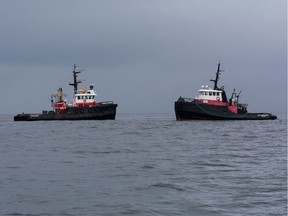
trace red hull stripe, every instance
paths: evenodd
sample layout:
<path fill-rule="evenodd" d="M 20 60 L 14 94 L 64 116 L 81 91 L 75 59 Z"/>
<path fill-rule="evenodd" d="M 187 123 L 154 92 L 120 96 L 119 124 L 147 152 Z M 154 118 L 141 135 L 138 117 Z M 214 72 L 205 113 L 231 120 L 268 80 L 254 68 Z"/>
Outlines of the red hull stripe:
<path fill-rule="evenodd" d="M 208 100 L 198 99 L 197 101 L 201 103 L 206 104 L 220 106 L 227 106 L 230 104 L 227 102 L 225 102 L 213 100 Z"/>

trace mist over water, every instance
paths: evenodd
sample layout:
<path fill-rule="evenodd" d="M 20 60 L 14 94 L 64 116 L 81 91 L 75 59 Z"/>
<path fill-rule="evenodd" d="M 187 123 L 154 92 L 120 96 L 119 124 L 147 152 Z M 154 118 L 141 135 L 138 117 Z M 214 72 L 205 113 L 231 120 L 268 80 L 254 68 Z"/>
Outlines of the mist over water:
<path fill-rule="evenodd" d="M 88 215 L 187 215 L 287 215 L 287 116 L 280 116 L 275 121 L 192 121 L 182 122 L 176 121 L 174 115 L 166 114 L 156 115 L 137 115 L 118 115 L 115 121 L 68 121 L 36 122 L 13 122 L 13 115 L 0 115 L 0 169 L 1 173 L 0 186 L 0 215 L 48 215 L 67 215 L 71 216 Z"/>

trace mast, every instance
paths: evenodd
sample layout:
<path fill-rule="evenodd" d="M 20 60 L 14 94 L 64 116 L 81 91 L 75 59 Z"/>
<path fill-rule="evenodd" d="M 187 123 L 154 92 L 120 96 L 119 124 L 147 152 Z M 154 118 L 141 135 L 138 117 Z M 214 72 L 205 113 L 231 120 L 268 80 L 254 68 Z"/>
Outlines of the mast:
<path fill-rule="evenodd" d="M 73 75 L 73 79 L 74 77 L 73 81 L 75 82 L 71 83 L 68 84 L 74 87 L 74 94 L 78 94 L 77 93 L 78 84 L 82 82 L 83 81 L 77 81 L 77 74 L 81 73 L 83 71 L 76 71 L 76 64 L 74 64 Z"/>
<path fill-rule="evenodd" d="M 219 90 L 218 86 L 217 86 L 220 75 L 223 70 L 220 70 L 220 63 L 219 61 L 217 70 L 216 74 L 216 78 L 214 80 L 212 79 L 209 80 L 214 82 L 214 90 Z"/>

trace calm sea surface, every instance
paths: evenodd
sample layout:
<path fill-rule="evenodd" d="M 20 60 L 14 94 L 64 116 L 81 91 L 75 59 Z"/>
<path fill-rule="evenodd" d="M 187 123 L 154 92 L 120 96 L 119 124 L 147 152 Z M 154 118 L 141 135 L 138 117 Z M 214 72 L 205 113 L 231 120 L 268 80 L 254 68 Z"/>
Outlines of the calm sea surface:
<path fill-rule="evenodd" d="M 23 216 L 80 216 L 101 215 L 105 216 L 124 215 L 163 216 L 192 215 L 262 215 L 287 215 L 287 121 L 285 115 L 274 121 L 201 121 L 177 122 L 173 115 L 118 115 L 116 121 L 73 121 L 31 122 L 13 122 L 13 116 L 0 115 L 0 216 Z"/>

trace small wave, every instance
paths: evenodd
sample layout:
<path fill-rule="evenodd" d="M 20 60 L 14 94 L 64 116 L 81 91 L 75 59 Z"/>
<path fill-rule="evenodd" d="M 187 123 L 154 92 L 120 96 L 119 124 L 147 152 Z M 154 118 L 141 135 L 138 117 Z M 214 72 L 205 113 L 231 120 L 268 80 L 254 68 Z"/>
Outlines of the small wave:
<path fill-rule="evenodd" d="M 15 213 L 8 213 L 10 214 L 5 214 L 5 216 L 49 216 L 53 214 L 44 213 L 36 214 L 29 214 Z"/>
<path fill-rule="evenodd" d="M 72 164 L 76 162 L 72 161 L 62 161 L 59 163 L 66 164 Z"/>
<path fill-rule="evenodd" d="M 5 214 L 8 216 L 24 216 L 26 214 L 16 213 L 13 213 L 9 214 Z"/>
<path fill-rule="evenodd" d="M 200 166 L 215 167 L 223 167 L 230 168 L 234 168 L 236 167 L 229 164 L 219 163 L 214 163 L 204 162 L 200 163 L 202 162 L 198 163 L 200 162 L 196 163 L 196 165 Z"/>
<path fill-rule="evenodd" d="M 120 153 L 122 152 L 118 150 L 110 151 L 92 151 L 78 150 L 79 151 L 74 151 L 74 154 L 79 154 L 83 155 L 90 154 L 111 154 Z"/>
<path fill-rule="evenodd" d="M 165 183 L 159 182 L 161 183 L 157 183 L 150 186 L 152 187 L 165 188 L 169 189 L 173 189 L 179 191 L 184 191 L 186 190 L 182 187 L 181 186 L 169 183 Z"/>
<path fill-rule="evenodd" d="M 145 165 L 140 168 L 149 169 L 153 169 L 155 167 L 151 165 Z"/>
<path fill-rule="evenodd" d="M 250 139 L 254 139 L 260 137 L 256 135 L 244 135 L 243 138 L 246 139 L 244 138 Z"/>
<path fill-rule="evenodd" d="M 231 137 L 233 135 L 226 133 L 225 133 L 220 136 L 227 137 Z"/>
<path fill-rule="evenodd" d="M 22 167 L 19 166 L 8 166 L 4 168 L 11 169 L 18 169 Z"/>

